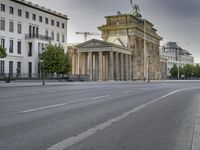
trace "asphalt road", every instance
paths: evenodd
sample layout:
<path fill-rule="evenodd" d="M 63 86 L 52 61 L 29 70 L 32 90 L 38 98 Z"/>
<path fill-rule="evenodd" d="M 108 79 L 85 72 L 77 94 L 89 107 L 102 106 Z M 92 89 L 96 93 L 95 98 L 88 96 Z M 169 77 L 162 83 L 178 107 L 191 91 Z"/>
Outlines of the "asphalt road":
<path fill-rule="evenodd" d="M 192 150 L 195 128 L 195 123 L 197 116 L 197 112 L 200 100 L 200 83 L 137 83 L 119 83 L 113 83 L 81 84 L 63 86 L 27 87 L 0 88 L 0 150 Z"/>

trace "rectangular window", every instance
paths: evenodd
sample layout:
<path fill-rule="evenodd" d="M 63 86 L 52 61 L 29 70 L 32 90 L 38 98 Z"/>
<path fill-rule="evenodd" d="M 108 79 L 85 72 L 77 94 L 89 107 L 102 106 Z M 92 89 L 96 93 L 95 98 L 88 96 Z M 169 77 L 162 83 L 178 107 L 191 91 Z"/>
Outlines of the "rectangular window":
<path fill-rule="evenodd" d="M 57 33 L 57 42 L 61 41 L 60 40 L 60 35 L 61 34 Z"/>
<path fill-rule="evenodd" d="M 39 16 L 39 22 L 43 22 L 43 20 L 42 16 Z"/>
<path fill-rule="evenodd" d="M 0 74 L 4 74 L 5 72 L 5 61 L 0 61 Z"/>
<path fill-rule="evenodd" d="M 45 18 L 45 23 L 48 24 L 48 18 Z"/>
<path fill-rule="evenodd" d="M 9 7 L 9 12 L 10 14 L 14 14 L 14 8 L 13 7 Z"/>
<path fill-rule="evenodd" d="M 29 12 L 25 12 L 25 18 L 29 19 Z"/>
<path fill-rule="evenodd" d="M 29 77 L 31 77 L 32 71 L 32 62 L 28 62 L 28 67 Z"/>
<path fill-rule="evenodd" d="M 18 16 L 20 16 L 21 18 L 22 14 L 22 10 L 18 9 Z"/>
<path fill-rule="evenodd" d="M 62 35 L 62 40 L 63 44 L 65 41 L 65 37 L 66 36 Z"/>
<path fill-rule="evenodd" d="M 19 31 L 17 31 L 19 35 L 20 34 L 22 33 L 22 24 L 20 23 L 19 22 L 17 28 L 18 26 L 17 30 Z"/>
<path fill-rule="evenodd" d="M 5 12 L 5 4 L 2 4 L 1 2 L 0 7 L 0 11 Z"/>
<path fill-rule="evenodd" d="M 54 26 L 54 20 L 51 20 L 51 25 Z"/>
<path fill-rule="evenodd" d="M 21 74 L 21 62 L 17 62 L 17 74 Z"/>
<path fill-rule="evenodd" d="M 54 32 L 52 30 L 51 35 L 51 40 L 54 41 Z"/>
<path fill-rule="evenodd" d="M 32 55 L 32 43 L 30 41 L 29 46 L 28 56 L 31 57 Z"/>
<path fill-rule="evenodd" d="M 0 40 L 0 44 L 4 49 L 5 47 L 5 39 L 1 38 Z"/>
<path fill-rule="evenodd" d="M 45 36 L 48 37 L 48 30 L 45 31 Z"/>
<path fill-rule="evenodd" d="M 21 41 L 18 41 L 17 46 L 17 53 L 20 54 L 21 54 Z"/>
<path fill-rule="evenodd" d="M 9 61 L 9 74 L 13 74 L 13 61 Z"/>
<path fill-rule="evenodd" d="M 13 42 L 14 44 L 13 40 L 10 40 L 9 43 L 9 52 L 12 53 L 13 53 Z"/>
<path fill-rule="evenodd" d="M 60 27 L 60 22 L 57 22 L 57 27 Z"/>
<path fill-rule="evenodd" d="M 63 22 L 62 24 L 62 28 L 64 29 L 65 28 L 65 24 Z"/>
<path fill-rule="evenodd" d="M 5 21 L 6 20 L 2 19 L 0 21 L 0 30 L 5 31 Z"/>
<path fill-rule="evenodd" d="M 32 20 L 34 20 L 35 22 L 36 18 L 36 14 L 32 14 Z"/>
<path fill-rule="evenodd" d="M 14 22 L 9 22 L 9 32 L 14 32 Z"/>

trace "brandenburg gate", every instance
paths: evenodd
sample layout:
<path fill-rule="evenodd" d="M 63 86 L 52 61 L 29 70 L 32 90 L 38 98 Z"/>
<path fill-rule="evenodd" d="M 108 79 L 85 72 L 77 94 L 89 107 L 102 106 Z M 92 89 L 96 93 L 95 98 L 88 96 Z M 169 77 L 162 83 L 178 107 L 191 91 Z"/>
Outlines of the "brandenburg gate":
<path fill-rule="evenodd" d="M 152 23 L 145 19 L 143 19 L 139 12 L 139 8 L 136 4 L 133 7 L 133 12 L 130 14 L 122 14 L 118 11 L 117 15 L 110 16 L 106 16 L 106 24 L 97 28 L 102 32 L 102 37 L 103 41 L 94 39 L 77 45 L 69 50 L 70 54 L 72 58 L 72 74 L 88 74 L 91 81 L 92 80 L 146 80 L 148 77 L 152 80 L 159 80 L 164 78 L 163 74 L 165 74 L 166 60 L 162 60 L 160 57 L 159 48 L 162 38 L 156 33 L 157 31 L 154 27 Z"/>

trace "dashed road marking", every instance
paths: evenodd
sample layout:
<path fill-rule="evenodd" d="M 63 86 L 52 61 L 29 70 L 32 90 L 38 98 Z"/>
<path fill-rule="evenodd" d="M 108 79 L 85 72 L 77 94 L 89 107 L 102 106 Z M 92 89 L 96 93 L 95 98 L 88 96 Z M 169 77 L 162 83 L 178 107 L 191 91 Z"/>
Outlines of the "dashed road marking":
<path fill-rule="evenodd" d="M 133 91 L 124 91 L 121 93 L 126 94 L 131 92 Z"/>
<path fill-rule="evenodd" d="M 103 95 L 105 96 L 101 96 L 90 98 L 90 100 L 94 100 L 104 98 L 112 96 L 110 95 Z"/>

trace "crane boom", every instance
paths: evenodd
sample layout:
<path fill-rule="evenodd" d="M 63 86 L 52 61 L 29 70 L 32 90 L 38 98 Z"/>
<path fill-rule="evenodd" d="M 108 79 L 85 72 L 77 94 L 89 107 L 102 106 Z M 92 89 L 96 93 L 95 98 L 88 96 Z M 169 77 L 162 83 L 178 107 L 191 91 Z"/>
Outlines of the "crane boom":
<path fill-rule="evenodd" d="M 76 32 L 76 34 L 80 34 L 84 35 L 85 41 L 87 41 L 88 36 L 91 35 L 100 35 L 98 33 L 90 32 Z"/>

